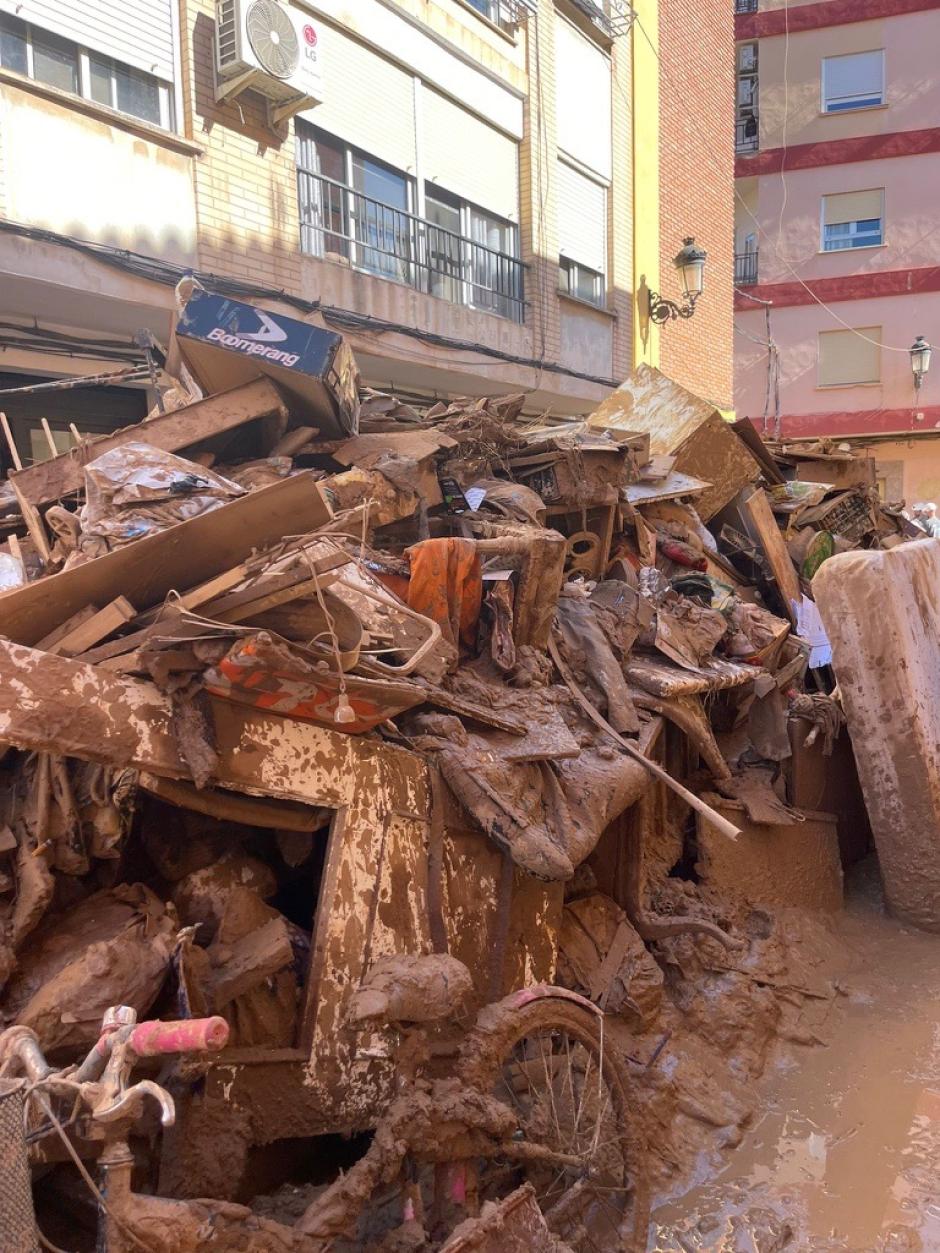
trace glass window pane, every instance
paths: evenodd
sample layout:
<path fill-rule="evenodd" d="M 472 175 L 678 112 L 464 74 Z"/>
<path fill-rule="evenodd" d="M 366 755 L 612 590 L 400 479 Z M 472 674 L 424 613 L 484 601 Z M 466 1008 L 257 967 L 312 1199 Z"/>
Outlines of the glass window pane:
<path fill-rule="evenodd" d="M 76 45 L 47 32 L 32 27 L 33 59 L 34 77 L 38 80 L 72 93 L 79 93 L 78 55 Z"/>
<path fill-rule="evenodd" d="M 118 64 L 115 68 L 116 96 L 116 107 L 122 112 L 156 124 L 160 124 L 160 95 L 158 81 L 151 76 Z"/>
<path fill-rule="evenodd" d="M 0 13 L 0 66 L 7 69 L 26 75 L 28 70 L 25 23 L 16 18 Z"/>
<path fill-rule="evenodd" d="M 89 59 L 90 85 L 91 98 L 97 102 L 109 106 L 113 106 L 112 93 L 112 68 L 110 62 L 92 55 Z"/>
<path fill-rule="evenodd" d="M 411 220 L 406 214 L 408 202 L 408 183 L 406 177 L 362 155 L 353 156 L 353 187 L 361 194 L 353 198 L 356 239 L 365 246 L 357 250 L 356 265 L 375 273 L 404 282 L 408 281 L 408 262 L 412 255 Z"/>
<path fill-rule="evenodd" d="M 366 157 L 357 154 L 353 158 L 353 185 L 357 191 L 387 205 L 403 210 L 407 210 L 407 180 L 404 176 Z"/>
<path fill-rule="evenodd" d="M 432 295 L 457 303 L 464 298 L 462 275 L 466 250 L 460 237 L 461 223 L 460 205 L 441 200 L 439 191 L 435 196 L 427 192 L 425 201 L 427 265 L 428 289 Z"/>

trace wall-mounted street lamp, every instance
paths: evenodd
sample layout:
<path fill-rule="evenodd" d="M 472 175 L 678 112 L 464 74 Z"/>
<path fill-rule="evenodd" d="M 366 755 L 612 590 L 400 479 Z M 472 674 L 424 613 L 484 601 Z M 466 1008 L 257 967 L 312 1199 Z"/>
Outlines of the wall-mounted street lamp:
<path fill-rule="evenodd" d="M 931 353 L 931 345 L 919 334 L 909 351 L 914 379 L 915 392 L 919 392 L 922 384 L 924 375 L 928 373 Z"/>
<path fill-rule="evenodd" d="M 685 303 L 680 305 L 651 291 L 649 295 L 649 317 L 655 323 L 659 324 L 679 318 L 687 319 L 693 316 L 697 299 L 702 295 L 704 268 L 707 254 L 704 249 L 695 246 L 694 237 L 686 237 L 683 247 L 674 259 L 674 264 L 680 276 Z"/>

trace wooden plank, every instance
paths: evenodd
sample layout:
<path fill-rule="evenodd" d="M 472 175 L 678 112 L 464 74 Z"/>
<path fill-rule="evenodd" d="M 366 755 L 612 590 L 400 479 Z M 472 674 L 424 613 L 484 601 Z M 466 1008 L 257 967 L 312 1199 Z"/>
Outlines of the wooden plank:
<path fill-rule="evenodd" d="M 82 458 L 71 451 L 11 474 L 10 481 L 34 507 L 51 503 L 84 487 L 84 463 L 131 441 L 139 441 L 167 452 L 176 452 L 262 417 L 275 413 L 287 416 L 287 410 L 278 388 L 270 379 L 261 378 L 185 407 L 150 419 L 97 439 L 84 441 Z"/>
<path fill-rule="evenodd" d="M 184 592 L 175 603 L 182 609 L 193 611 L 229 591 L 248 578 L 251 572 L 246 563 L 242 563 Z M 134 626 L 146 627 L 156 620 L 163 606 L 137 616 Z"/>
<path fill-rule="evenodd" d="M 36 647 L 47 652 L 66 635 L 98 613 L 98 605 L 88 605 L 70 617 L 58 627 L 36 643 Z"/>
<path fill-rule="evenodd" d="M 51 551 L 43 521 L 38 511 L 27 499 L 11 474 L 9 480 L 31 539 L 45 564 L 49 562 Z"/>
<path fill-rule="evenodd" d="M 132 619 L 136 612 L 134 607 L 124 596 L 119 596 L 84 621 L 79 623 L 45 650 L 61 656 L 75 656 L 90 649 Z"/>
<path fill-rule="evenodd" d="M 765 554 L 772 573 L 792 622 L 796 624 L 796 615 L 792 604 L 801 600 L 800 582 L 785 542 L 773 513 L 766 493 L 762 490 L 757 490 L 745 499 L 740 500 L 739 507 L 745 526 L 751 539 L 759 544 Z"/>
<path fill-rule="evenodd" d="M 207 616 L 228 624 L 237 624 L 271 609 L 304 597 L 316 597 L 318 586 L 321 590 L 325 585 L 325 580 L 312 579 L 308 577 L 301 581 L 296 581 L 288 585 L 268 592 L 229 610 L 220 613 L 213 609 L 207 611 Z"/>
<path fill-rule="evenodd" d="M 62 619 L 91 603 L 107 603 L 120 593 L 142 610 L 161 604 L 170 590 L 193 586 L 243 561 L 251 552 L 285 536 L 315 531 L 331 519 L 331 510 L 311 473 L 300 473 L 236 499 L 223 506 L 136 541 L 96 559 L 0 595 L 0 633 L 17 643 L 32 645 L 60 624 Z"/>
<path fill-rule="evenodd" d="M 0 422 L 6 441 L 13 465 L 17 471 L 22 469 L 22 461 L 15 443 L 6 413 L 0 412 Z"/>
<path fill-rule="evenodd" d="M 334 580 L 328 577 L 329 572 L 349 563 L 353 559 L 346 552 L 338 552 L 311 562 L 312 568 L 304 563 L 282 574 L 259 578 L 250 586 L 206 603 L 203 610 L 204 616 L 232 623 L 240 621 L 247 616 L 284 603 L 310 592 L 315 595 L 317 580 L 322 590 Z M 231 616 L 244 607 L 249 607 L 239 616 Z M 290 594 L 281 596 L 282 591 Z"/>

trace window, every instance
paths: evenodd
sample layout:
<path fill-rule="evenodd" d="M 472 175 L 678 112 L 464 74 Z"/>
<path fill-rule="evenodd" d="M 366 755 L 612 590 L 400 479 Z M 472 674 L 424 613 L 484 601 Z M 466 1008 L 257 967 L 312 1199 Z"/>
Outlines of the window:
<path fill-rule="evenodd" d="M 882 245 L 884 241 L 883 220 L 884 189 L 873 189 L 865 191 L 837 194 L 823 197 L 822 220 L 822 250 L 827 252 Z"/>
<path fill-rule="evenodd" d="M 468 5 L 505 31 L 510 31 L 519 23 L 521 16 L 519 9 L 521 0 L 467 0 Z"/>
<path fill-rule="evenodd" d="M 80 48 L 77 44 L 0 12 L 0 66 L 49 85 L 107 106 L 119 112 L 172 129 L 172 92 L 168 83 L 110 58 Z"/>
<path fill-rule="evenodd" d="M 849 330 L 821 332 L 818 336 L 818 387 L 848 386 L 880 382 L 881 349 L 880 344 L 882 330 L 881 326 L 870 326 Z"/>
<path fill-rule="evenodd" d="M 410 180 L 404 175 L 365 155 L 354 152 L 351 156 L 352 187 L 359 195 L 352 197 L 351 213 L 356 241 L 367 246 L 357 250 L 356 262 L 359 267 L 400 282 L 409 282 L 408 263 L 413 255 L 413 235 L 412 220 L 408 212 L 410 197 Z"/>
<path fill-rule="evenodd" d="M 517 256 L 517 228 L 506 218 L 484 210 L 434 183 L 425 183 L 424 217 L 416 214 L 420 192 L 410 177 L 373 157 L 301 121 L 297 125 L 296 142 L 302 251 L 317 256 L 343 257 L 353 266 L 405 284 L 440 298 L 493 312 L 520 322 L 524 320 L 523 265 Z"/>
<path fill-rule="evenodd" d="M 557 166 L 560 268 L 559 287 L 570 294 L 600 307 L 605 305 L 606 295 L 607 245 L 607 187 L 560 160 Z"/>
<path fill-rule="evenodd" d="M 737 51 L 736 122 L 735 142 L 736 152 L 743 153 L 756 151 L 759 145 L 758 104 L 758 46 L 756 42 L 739 45 Z"/>
<path fill-rule="evenodd" d="M 92 98 L 119 111 L 159 125 L 167 125 L 163 117 L 160 85 L 155 78 L 109 59 L 89 54 L 90 93 Z"/>
<path fill-rule="evenodd" d="M 559 290 L 580 300 L 602 307 L 605 303 L 605 282 L 603 274 L 563 256 L 561 256 L 559 268 Z"/>
<path fill-rule="evenodd" d="M 75 94 L 79 94 L 79 59 L 77 47 L 69 41 L 60 38 L 48 32 L 33 28 L 30 39 L 33 65 L 32 77 L 62 90 Z"/>
<path fill-rule="evenodd" d="M 827 113 L 877 106 L 884 103 L 884 50 L 873 51 L 826 58 L 822 59 L 822 89 L 823 111 Z"/>

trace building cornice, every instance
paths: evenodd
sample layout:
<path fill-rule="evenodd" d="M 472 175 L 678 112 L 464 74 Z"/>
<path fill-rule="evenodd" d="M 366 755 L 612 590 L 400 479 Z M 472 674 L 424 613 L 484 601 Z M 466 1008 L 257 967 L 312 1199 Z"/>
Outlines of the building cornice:
<path fill-rule="evenodd" d="M 899 439 L 915 436 L 933 436 L 940 439 L 940 405 L 865 410 L 852 410 L 802 414 L 782 414 L 779 419 L 769 419 L 768 432 L 762 432 L 762 422 L 758 419 L 750 419 L 761 434 L 768 434 L 770 424 L 780 432 L 780 438 L 787 440 L 827 436 L 840 439 L 871 436 L 895 436 Z"/>
<path fill-rule="evenodd" d="M 751 155 L 735 157 L 735 177 L 742 178 L 866 161 L 919 155 L 940 152 L 940 127 L 935 127 L 822 141 L 767 149 Z"/>
<path fill-rule="evenodd" d="M 740 311 L 752 311 L 756 306 L 751 298 L 771 302 L 775 308 L 794 307 L 822 302 L 827 304 L 864 299 L 904 296 L 940 291 L 940 265 L 899 270 L 875 270 L 846 275 L 771 284 L 760 284 L 741 290 L 735 297 L 735 310 Z M 851 253 L 840 253 L 847 257 Z"/>
<path fill-rule="evenodd" d="M 742 41 L 815 30 L 822 28 L 899 16 L 940 8 L 940 0 L 824 0 L 818 3 L 781 7 L 752 13 L 736 14 L 735 19 L 735 39 Z"/>

